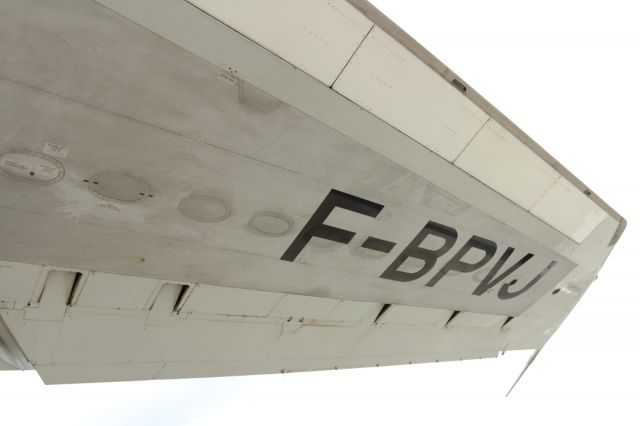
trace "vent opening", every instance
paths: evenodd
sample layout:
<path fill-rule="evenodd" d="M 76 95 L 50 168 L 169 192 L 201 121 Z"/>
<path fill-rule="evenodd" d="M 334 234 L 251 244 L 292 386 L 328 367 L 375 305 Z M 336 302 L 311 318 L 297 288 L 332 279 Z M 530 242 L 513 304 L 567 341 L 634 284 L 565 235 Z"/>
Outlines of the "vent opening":
<path fill-rule="evenodd" d="M 378 322 L 389 309 L 392 305 L 390 304 L 384 304 L 374 320 L 374 324 L 377 324 Z"/>
<path fill-rule="evenodd" d="M 452 321 L 462 312 L 460 311 L 454 311 L 447 321 L 444 326 L 444 328 L 447 328 Z"/>
<path fill-rule="evenodd" d="M 67 306 L 71 306 L 74 298 L 75 294 L 79 287 L 79 284 L 83 276 L 83 274 L 79 272 L 76 272 L 73 278 L 73 280 L 69 294 L 66 302 Z"/>

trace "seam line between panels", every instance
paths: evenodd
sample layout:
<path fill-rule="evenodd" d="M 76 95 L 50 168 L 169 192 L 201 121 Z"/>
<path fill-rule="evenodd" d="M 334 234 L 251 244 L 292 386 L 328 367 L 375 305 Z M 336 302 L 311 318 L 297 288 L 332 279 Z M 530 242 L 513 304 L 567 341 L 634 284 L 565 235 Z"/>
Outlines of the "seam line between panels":
<path fill-rule="evenodd" d="M 360 48 L 371 32 L 375 27 L 375 26 L 373 23 L 357 46 L 340 71 L 329 87 L 333 89 L 334 86 L 346 69 Z"/>

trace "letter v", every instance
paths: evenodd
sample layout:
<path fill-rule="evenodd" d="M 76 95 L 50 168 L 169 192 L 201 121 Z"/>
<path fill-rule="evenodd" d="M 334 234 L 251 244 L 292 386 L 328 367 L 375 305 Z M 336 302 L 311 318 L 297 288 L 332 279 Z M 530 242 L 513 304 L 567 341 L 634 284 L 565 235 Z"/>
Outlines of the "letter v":
<path fill-rule="evenodd" d="M 529 253 L 497 277 L 494 279 L 495 276 L 513 252 L 515 248 L 508 247 L 498 261 L 474 291 L 473 294 L 478 296 L 482 295 L 523 265 L 531 258 L 535 255 Z"/>

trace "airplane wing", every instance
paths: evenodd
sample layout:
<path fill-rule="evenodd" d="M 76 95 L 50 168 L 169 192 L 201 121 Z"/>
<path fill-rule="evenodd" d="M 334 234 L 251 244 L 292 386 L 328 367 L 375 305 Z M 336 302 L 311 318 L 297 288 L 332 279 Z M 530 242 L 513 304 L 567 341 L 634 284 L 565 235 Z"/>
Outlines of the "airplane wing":
<path fill-rule="evenodd" d="M 495 357 L 500 351 L 541 348 L 586 291 L 625 227 L 625 220 L 462 80 L 367 2 L 360 0 L 137 0 L 74 0 L 46 1 L 4 0 L 0 6 L 0 262 L 0 369 L 35 369 L 46 384 L 216 376 L 350 368 Z"/>

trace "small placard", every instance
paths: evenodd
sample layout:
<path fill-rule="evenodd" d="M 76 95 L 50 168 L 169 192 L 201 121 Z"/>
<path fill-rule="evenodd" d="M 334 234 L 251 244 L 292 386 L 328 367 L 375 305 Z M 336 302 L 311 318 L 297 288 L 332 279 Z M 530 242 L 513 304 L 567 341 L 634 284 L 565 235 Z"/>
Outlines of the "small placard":
<path fill-rule="evenodd" d="M 45 154 L 61 158 L 66 158 L 68 154 L 69 150 L 69 148 L 54 144 L 50 143 L 46 143 L 44 147 L 42 152 Z"/>
<path fill-rule="evenodd" d="M 232 73 L 225 71 L 223 71 L 219 73 L 218 78 L 227 83 L 231 85 L 235 84 L 236 83 L 236 79 L 232 74 Z"/>
<path fill-rule="evenodd" d="M 31 165 L 27 164 L 11 158 L 3 158 L 0 167 L 7 169 L 11 169 L 15 172 L 27 172 L 31 169 Z"/>

